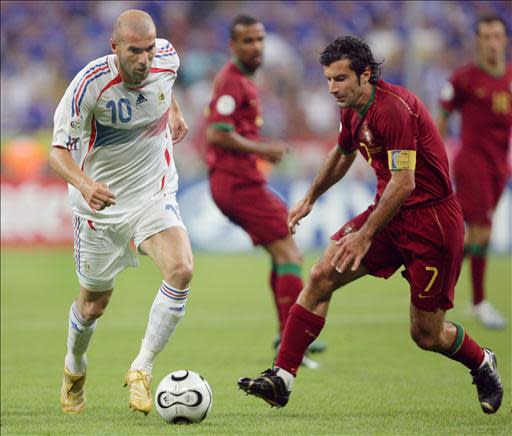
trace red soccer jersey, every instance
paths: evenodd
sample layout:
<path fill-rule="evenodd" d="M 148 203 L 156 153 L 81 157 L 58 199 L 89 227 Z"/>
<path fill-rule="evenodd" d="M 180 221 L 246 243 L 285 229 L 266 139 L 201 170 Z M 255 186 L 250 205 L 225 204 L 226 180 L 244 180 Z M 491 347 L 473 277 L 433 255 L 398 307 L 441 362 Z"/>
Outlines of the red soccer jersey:
<path fill-rule="evenodd" d="M 259 129 L 263 122 L 261 115 L 259 97 L 257 87 L 250 77 L 237 62 L 235 59 L 227 63 L 216 76 L 214 83 L 212 100 L 209 105 L 208 124 L 227 131 L 234 130 L 243 137 L 253 140 L 259 140 Z M 246 153 L 228 149 L 212 143 L 208 143 L 207 156 L 207 164 L 210 170 L 218 170 L 234 174 L 242 178 L 258 181 L 265 181 L 257 167 L 258 156 L 254 153 Z"/>
<path fill-rule="evenodd" d="M 402 169 L 415 169 L 415 189 L 405 201 L 404 206 L 425 205 L 442 201 L 453 193 L 450 180 L 447 155 L 440 135 L 427 109 L 421 100 L 407 89 L 379 80 L 375 86 L 370 101 L 360 114 L 352 109 L 341 109 L 341 123 L 338 143 L 342 152 L 350 153 L 358 149 L 374 170 L 377 177 L 377 187 L 376 202 L 378 202 L 391 176 L 391 171 Z"/>
<path fill-rule="evenodd" d="M 490 74 L 476 64 L 470 64 L 455 71 L 449 82 L 444 87 L 441 94 L 441 104 L 443 109 L 447 111 L 460 110 L 462 118 L 461 133 L 462 146 L 461 153 L 478 154 L 482 163 L 487 162 L 487 169 L 506 171 L 510 131 L 512 124 L 512 64 L 507 65 L 506 72 L 503 76 L 498 77 Z"/>

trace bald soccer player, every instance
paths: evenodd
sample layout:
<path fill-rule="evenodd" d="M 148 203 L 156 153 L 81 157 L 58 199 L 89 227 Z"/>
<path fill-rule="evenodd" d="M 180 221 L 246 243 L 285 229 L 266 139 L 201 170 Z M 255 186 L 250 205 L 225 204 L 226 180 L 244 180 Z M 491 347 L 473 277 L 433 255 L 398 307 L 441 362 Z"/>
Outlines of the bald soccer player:
<path fill-rule="evenodd" d="M 84 387 L 87 369 L 86 351 L 99 318 L 104 312 L 112 295 L 115 277 L 127 267 L 139 265 L 136 254 L 130 247 L 132 241 L 138 253 L 148 255 L 162 272 L 162 281 L 150 310 L 148 323 L 140 351 L 126 374 L 125 383 L 129 388 L 129 405 L 134 410 L 149 413 L 153 405 L 150 389 L 152 367 L 155 357 L 164 347 L 184 314 L 193 268 L 193 259 L 187 231 L 181 219 L 176 198 L 178 178 L 173 159 L 173 145 L 181 141 L 189 131 L 172 90 L 179 65 L 178 55 L 169 41 L 157 38 L 155 25 L 148 13 L 129 9 L 115 20 L 111 42 L 112 54 L 94 60 L 79 72 L 69 86 L 56 111 L 50 163 L 53 169 L 68 182 L 70 203 L 74 214 L 74 255 L 80 291 L 69 312 L 67 350 L 61 394 L 62 411 L 66 413 L 81 413 L 84 409 L 86 400 Z"/>

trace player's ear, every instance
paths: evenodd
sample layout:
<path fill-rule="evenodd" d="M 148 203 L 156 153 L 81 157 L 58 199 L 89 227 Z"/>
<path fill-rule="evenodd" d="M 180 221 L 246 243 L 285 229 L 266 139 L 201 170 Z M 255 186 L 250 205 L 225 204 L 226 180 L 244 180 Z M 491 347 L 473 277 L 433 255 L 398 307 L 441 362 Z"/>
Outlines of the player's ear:
<path fill-rule="evenodd" d="M 368 67 L 367 66 L 361 75 L 360 80 L 362 84 L 364 84 L 368 83 L 370 78 L 371 78 L 371 69 Z"/>
<path fill-rule="evenodd" d="M 115 41 L 112 37 L 111 40 L 111 45 L 112 51 L 113 53 L 117 53 L 118 46 L 117 41 Z"/>

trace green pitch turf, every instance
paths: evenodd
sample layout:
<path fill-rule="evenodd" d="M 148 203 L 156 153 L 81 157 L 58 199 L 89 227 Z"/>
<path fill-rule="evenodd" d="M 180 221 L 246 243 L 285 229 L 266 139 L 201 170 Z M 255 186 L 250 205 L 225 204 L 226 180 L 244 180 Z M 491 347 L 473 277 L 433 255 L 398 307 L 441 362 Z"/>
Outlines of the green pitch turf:
<path fill-rule="evenodd" d="M 163 422 L 155 411 L 146 417 L 128 410 L 127 393 L 122 386 L 125 372 L 138 350 L 152 300 L 160 282 L 159 272 L 146 258 L 140 268 L 127 270 L 118 278 L 114 295 L 106 314 L 100 319 L 88 353 L 87 408 L 82 416 L 66 416 L 60 413 L 59 394 L 66 343 L 67 316 L 70 304 L 77 292 L 71 250 L 15 251 L 4 250 L 1 259 L 1 434 L 124 435 L 169 434 L 238 435 L 253 434 L 282 435 L 373 434 L 428 434 L 473 435 L 511 434 L 511 329 L 497 332 L 483 329 L 467 315 L 468 273 L 466 264 L 458 287 L 457 308 L 449 313 L 449 318 L 462 322 L 476 340 L 496 351 L 505 387 L 504 402 L 498 414 L 489 417 L 481 412 L 470 377 L 465 368 L 436 354 L 424 352 L 415 347 L 408 334 L 408 290 L 399 273 L 387 281 L 366 277 L 335 294 L 322 338 L 328 342 L 328 351 L 317 358 L 323 366 L 320 370 L 301 369 L 289 405 L 283 409 L 271 409 L 259 399 L 244 396 L 236 387 L 237 377 L 252 376 L 271 365 L 274 356 L 270 346 L 276 330 L 274 309 L 267 286 L 268 259 L 260 252 L 250 255 L 223 255 L 196 253 L 195 275 L 186 315 L 171 342 L 155 363 L 153 388 L 166 373 L 183 368 L 194 370 L 206 377 L 212 387 L 214 398 L 210 416 L 200 425 L 171 427 Z M 492 302 L 511 320 L 511 257 L 495 257 L 490 260 L 489 285 Z M 306 257 L 306 272 L 318 256 Z"/>

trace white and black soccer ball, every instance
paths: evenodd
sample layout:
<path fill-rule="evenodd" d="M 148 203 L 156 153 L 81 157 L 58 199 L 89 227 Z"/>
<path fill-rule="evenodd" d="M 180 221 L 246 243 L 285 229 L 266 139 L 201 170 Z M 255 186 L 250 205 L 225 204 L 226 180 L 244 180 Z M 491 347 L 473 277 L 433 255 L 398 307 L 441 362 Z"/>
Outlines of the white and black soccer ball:
<path fill-rule="evenodd" d="M 181 424 L 198 423 L 204 420 L 208 414 L 211 408 L 213 398 L 211 389 L 207 381 L 201 376 L 195 372 L 187 370 L 179 370 L 171 373 L 162 379 L 157 388 L 155 394 L 155 402 L 156 408 L 159 414 L 166 422 L 174 424 Z"/>

